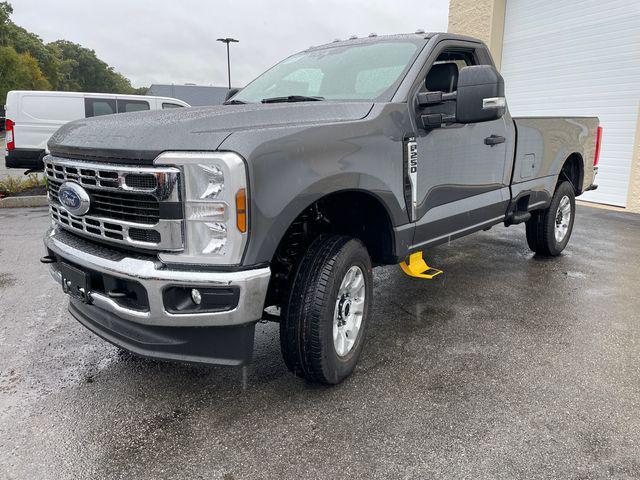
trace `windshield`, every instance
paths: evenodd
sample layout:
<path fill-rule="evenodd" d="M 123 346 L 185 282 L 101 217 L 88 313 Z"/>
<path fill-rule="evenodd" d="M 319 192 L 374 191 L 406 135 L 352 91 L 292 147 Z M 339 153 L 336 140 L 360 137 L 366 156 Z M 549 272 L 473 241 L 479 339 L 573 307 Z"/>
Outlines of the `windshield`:
<path fill-rule="evenodd" d="M 264 73 L 232 98 L 236 101 L 252 103 L 275 97 L 301 96 L 329 100 L 375 100 L 387 96 L 409 66 L 418 48 L 417 44 L 410 41 L 390 41 L 355 45 L 343 45 L 304 52 L 291 56 Z"/>

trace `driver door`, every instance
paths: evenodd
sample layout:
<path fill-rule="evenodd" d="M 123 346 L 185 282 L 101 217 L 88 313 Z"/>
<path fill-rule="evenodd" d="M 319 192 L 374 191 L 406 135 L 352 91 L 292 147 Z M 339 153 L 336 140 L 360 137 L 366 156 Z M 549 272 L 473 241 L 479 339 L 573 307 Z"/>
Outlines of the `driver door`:
<path fill-rule="evenodd" d="M 435 127 L 422 127 L 420 119 L 427 109 L 416 107 L 415 116 L 417 124 L 415 142 L 417 157 L 415 218 L 416 223 L 413 248 L 439 244 L 500 222 L 504 219 L 510 196 L 509 186 L 510 162 L 515 136 L 513 123 L 507 113 L 497 120 L 475 123 L 459 123 L 454 120 Z M 477 51 L 478 45 L 464 42 L 444 42 L 443 46 L 435 52 L 420 85 L 415 94 L 427 91 L 456 92 L 459 69 L 471 65 L 482 64 L 483 55 Z M 438 110 L 455 118 L 455 100 L 438 106 Z"/>

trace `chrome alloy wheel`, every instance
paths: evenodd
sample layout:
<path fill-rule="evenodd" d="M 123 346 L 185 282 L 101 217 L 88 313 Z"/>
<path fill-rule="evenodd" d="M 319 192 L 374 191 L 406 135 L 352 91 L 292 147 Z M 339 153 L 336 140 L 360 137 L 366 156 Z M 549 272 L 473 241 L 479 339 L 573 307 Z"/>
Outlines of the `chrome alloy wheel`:
<path fill-rule="evenodd" d="M 338 356 L 343 357 L 351 351 L 356 342 L 361 326 L 364 313 L 364 309 L 366 292 L 364 275 L 362 269 L 357 266 L 352 266 L 346 273 L 341 283 L 338 293 L 334 311 L 333 328 L 333 333 L 334 347 Z"/>
<path fill-rule="evenodd" d="M 568 231 L 571 218 L 571 203 L 569 197 L 565 195 L 560 201 L 556 215 L 555 222 L 555 227 L 554 231 L 555 235 L 555 238 L 558 243 L 562 242 L 566 236 Z"/>

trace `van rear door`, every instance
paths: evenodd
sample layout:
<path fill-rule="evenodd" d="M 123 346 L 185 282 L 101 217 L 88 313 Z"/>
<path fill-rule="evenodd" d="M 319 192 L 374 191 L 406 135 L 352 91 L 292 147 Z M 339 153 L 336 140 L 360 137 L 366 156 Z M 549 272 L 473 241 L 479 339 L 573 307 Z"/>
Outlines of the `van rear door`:
<path fill-rule="evenodd" d="M 81 96 L 66 96 L 52 95 L 45 92 L 17 92 L 16 98 L 17 102 L 15 110 L 11 108 L 15 118 L 7 117 L 14 121 L 14 134 L 16 149 L 37 149 L 46 150 L 46 144 L 53 133 L 61 126 L 71 121 L 84 117 L 84 108 Z"/>

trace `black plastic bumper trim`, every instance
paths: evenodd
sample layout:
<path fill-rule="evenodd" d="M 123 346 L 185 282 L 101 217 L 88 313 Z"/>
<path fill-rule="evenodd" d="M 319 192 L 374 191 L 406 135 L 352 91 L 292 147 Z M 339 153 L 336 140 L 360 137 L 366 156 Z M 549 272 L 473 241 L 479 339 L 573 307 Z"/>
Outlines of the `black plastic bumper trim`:
<path fill-rule="evenodd" d="M 169 327 L 144 325 L 124 320 L 113 314 L 71 298 L 68 310 L 82 325 L 103 339 L 115 345 L 138 355 L 157 359 L 181 362 L 236 366 L 246 365 L 252 358 L 255 329 L 255 323 L 251 323 L 234 326 L 212 327 Z"/>
<path fill-rule="evenodd" d="M 5 159 L 5 164 L 7 168 L 15 168 L 26 169 L 43 170 L 43 165 L 42 158 L 43 158 L 45 151 L 40 149 L 16 149 L 7 152 Z"/>

